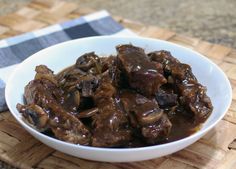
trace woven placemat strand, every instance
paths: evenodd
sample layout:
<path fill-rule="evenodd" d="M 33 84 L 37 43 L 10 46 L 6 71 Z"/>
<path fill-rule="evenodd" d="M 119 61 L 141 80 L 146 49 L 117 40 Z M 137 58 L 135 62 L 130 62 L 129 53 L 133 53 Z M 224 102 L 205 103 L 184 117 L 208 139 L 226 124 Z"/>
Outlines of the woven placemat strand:
<path fill-rule="evenodd" d="M 0 162 L 0 167 L 5 168 L 12 168 L 11 166 L 22 168 L 76 168 L 93 169 L 98 168 L 103 169 L 116 169 L 120 168 L 139 169 L 168 169 L 172 168 L 179 169 L 235 169 L 236 167 L 236 90 L 236 50 L 223 46 L 202 41 L 198 39 L 179 35 L 173 32 L 153 26 L 149 26 L 119 17 L 113 17 L 119 22 L 139 35 L 149 37 L 161 39 L 176 43 L 193 49 L 205 55 L 222 68 L 230 80 L 233 90 L 233 100 L 229 110 L 223 120 L 221 120 L 217 126 L 197 142 L 183 150 L 172 155 L 143 162 L 127 163 L 115 163 L 113 164 L 87 161 L 58 152 L 50 148 L 36 140 L 20 127 L 8 111 L 0 114 L 0 159 L 6 163 Z M 26 32 L 34 30 L 67 20 L 80 17 L 79 16 L 93 12 L 93 10 L 89 9 L 80 8 L 78 4 L 63 1 L 43 0 L 36 0 L 16 12 L 0 17 L 0 39 L 20 34 Z"/>

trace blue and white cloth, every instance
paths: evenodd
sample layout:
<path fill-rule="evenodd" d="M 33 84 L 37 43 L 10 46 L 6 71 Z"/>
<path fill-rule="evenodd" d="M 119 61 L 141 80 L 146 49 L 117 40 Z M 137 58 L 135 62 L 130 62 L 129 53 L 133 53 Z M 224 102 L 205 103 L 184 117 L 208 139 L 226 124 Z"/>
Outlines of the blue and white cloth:
<path fill-rule="evenodd" d="M 70 40 L 75 39 L 92 36 L 109 35 L 113 35 L 132 36 L 136 34 L 127 29 L 126 29 L 118 23 L 111 17 L 107 11 L 100 11 L 82 17 L 59 24 L 53 25 L 42 29 L 27 33 L 21 35 L 0 40 L 0 112 L 7 110 L 7 106 L 5 100 L 5 85 L 10 74 L 17 65 L 18 64 L 31 55 L 42 49 L 58 43 Z"/>

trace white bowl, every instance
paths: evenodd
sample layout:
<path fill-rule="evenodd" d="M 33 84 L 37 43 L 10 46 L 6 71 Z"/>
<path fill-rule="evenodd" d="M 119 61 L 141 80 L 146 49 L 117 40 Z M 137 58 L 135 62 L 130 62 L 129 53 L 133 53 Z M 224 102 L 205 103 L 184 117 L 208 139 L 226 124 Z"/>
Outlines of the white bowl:
<path fill-rule="evenodd" d="M 184 47 L 168 42 L 160 40 L 137 37 L 115 37 L 105 36 L 103 37 L 94 37 L 75 40 L 59 44 L 40 51 L 30 57 L 21 63 L 11 75 L 8 80 L 5 93 L 7 104 L 12 114 L 21 125 L 31 134 L 40 141 L 53 148 L 62 152 L 78 157 L 91 160 L 110 162 L 125 162 L 146 160 L 167 155 L 183 149 L 196 141 L 217 124 L 224 116 L 230 105 L 232 97 L 232 90 L 228 79 L 221 69 L 208 59 L 200 54 Z M 213 112 L 199 131 L 192 135 L 183 139 L 169 143 L 153 146 L 137 148 L 99 148 L 77 145 L 64 142 L 50 137 L 39 132 L 32 128 L 23 121 L 21 114 L 17 111 L 16 106 L 17 103 L 23 103 L 23 96 L 24 88 L 28 82 L 34 78 L 35 72 L 35 66 L 42 64 L 46 65 L 57 73 L 64 68 L 75 63 L 77 57 L 87 52 L 94 51 L 101 56 L 105 56 L 116 53 L 115 48 L 118 44 L 124 44 L 127 43 L 131 43 L 140 47 L 144 48 L 146 52 L 163 49 L 171 52 L 178 59 L 183 62 L 191 65 L 193 71 L 200 83 L 207 87 L 207 93 L 213 104 L 214 108 Z"/>

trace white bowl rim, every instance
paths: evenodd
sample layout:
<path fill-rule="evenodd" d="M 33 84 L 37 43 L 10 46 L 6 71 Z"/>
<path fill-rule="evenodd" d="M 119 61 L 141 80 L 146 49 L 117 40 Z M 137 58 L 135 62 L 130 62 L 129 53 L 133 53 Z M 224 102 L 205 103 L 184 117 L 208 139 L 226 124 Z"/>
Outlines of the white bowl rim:
<path fill-rule="evenodd" d="M 26 63 L 32 58 L 36 55 L 37 55 L 41 52 L 46 50 L 56 48 L 61 46 L 68 45 L 71 43 L 75 43 L 78 41 L 97 39 L 97 40 L 101 39 L 105 40 L 106 39 L 125 39 L 129 40 L 130 39 L 134 40 L 136 39 L 150 41 L 158 41 L 162 43 L 184 49 L 186 51 L 190 52 L 207 61 L 210 63 L 223 75 L 227 85 L 230 89 L 229 97 L 230 99 L 226 106 L 225 112 L 221 114 L 221 116 L 211 124 L 210 125 L 210 126 L 203 130 L 198 131 L 191 135 L 182 139 L 174 141 L 167 143 L 157 145 L 141 147 L 133 148 L 107 148 L 97 147 L 87 146 L 76 144 L 70 143 L 53 138 L 42 133 L 41 133 L 24 122 L 20 122 L 19 118 L 11 107 L 9 107 L 9 109 L 11 113 L 18 122 L 25 128 L 26 128 L 35 134 L 47 140 L 58 143 L 59 144 L 63 144 L 70 147 L 83 149 L 86 150 L 90 150 L 102 152 L 127 152 L 131 151 L 133 152 L 137 151 L 150 150 L 154 148 L 160 148 L 167 147 L 172 145 L 184 143 L 185 141 L 193 139 L 207 132 L 215 126 L 224 116 L 229 108 L 231 104 L 232 98 L 232 88 L 227 76 L 225 74 L 216 64 L 206 57 L 199 53 L 189 48 L 170 42 L 163 40 L 143 37 L 115 36 L 96 36 L 92 37 L 89 37 L 71 40 L 57 44 L 41 50 L 30 56 L 25 60 L 19 64 L 16 68 L 11 74 L 6 84 L 5 92 L 5 96 L 7 105 L 9 105 L 11 101 L 9 97 L 8 96 L 9 91 L 10 93 L 9 85 L 8 85 L 14 77 L 18 69 L 21 69 L 22 65 Z"/>

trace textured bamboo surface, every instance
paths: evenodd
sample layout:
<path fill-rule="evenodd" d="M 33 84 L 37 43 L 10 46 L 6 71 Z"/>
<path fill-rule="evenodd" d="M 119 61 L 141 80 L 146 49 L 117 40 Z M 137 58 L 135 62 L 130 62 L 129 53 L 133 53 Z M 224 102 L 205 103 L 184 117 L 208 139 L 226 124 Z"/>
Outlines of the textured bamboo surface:
<path fill-rule="evenodd" d="M 116 169 L 120 168 L 137 169 L 214 169 L 236 169 L 236 50 L 223 46 L 206 42 L 199 39 L 183 36 L 167 30 L 152 26 L 145 25 L 119 17 L 113 17 L 119 22 L 139 35 L 149 37 L 161 39 L 176 43 L 193 49 L 208 57 L 214 62 L 222 68 L 230 80 L 233 90 L 233 100 L 229 110 L 223 120 L 220 121 L 215 128 L 214 128 L 201 139 L 197 142 L 181 151 L 168 156 L 163 157 L 147 161 L 130 163 L 107 163 L 95 162 L 84 160 L 67 155 L 48 147 L 35 139 L 24 130 L 14 119 L 9 112 L 0 113 L 0 160 L 1 160 L 13 166 L 21 168 L 70 168 L 74 169 L 78 168 L 85 169 Z M 85 14 L 91 13 L 94 10 L 88 9 L 80 8 L 78 4 L 60 1 L 42 0 L 36 0 L 16 12 L 0 17 L 0 39 L 12 36 L 44 27 L 53 24 L 78 17 Z"/>

